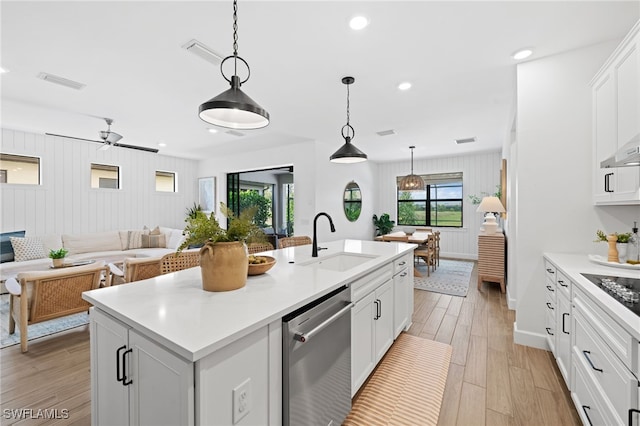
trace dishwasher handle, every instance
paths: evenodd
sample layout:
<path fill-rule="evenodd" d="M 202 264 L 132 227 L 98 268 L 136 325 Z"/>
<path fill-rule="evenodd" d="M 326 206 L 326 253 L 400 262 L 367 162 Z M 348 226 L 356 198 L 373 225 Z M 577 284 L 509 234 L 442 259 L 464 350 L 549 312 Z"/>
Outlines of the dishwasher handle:
<path fill-rule="evenodd" d="M 353 302 L 350 302 L 343 308 L 311 330 L 305 333 L 294 333 L 294 340 L 303 343 L 307 342 L 312 336 L 322 330 L 342 316 L 351 310 L 352 307 L 355 306 Z"/>

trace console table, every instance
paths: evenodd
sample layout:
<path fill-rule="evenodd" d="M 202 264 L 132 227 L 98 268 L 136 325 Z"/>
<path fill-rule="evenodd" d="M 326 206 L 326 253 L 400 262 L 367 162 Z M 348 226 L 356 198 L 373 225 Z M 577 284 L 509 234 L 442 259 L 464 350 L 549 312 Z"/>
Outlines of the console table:
<path fill-rule="evenodd" d="M 493 234 L 488 234 L 480 233 L 478 237 L 478 289 L 480 290 L 483 281 L 499 283 L 503 294 L 506 290 L 505 273 L 505 239 L 503 231 L 499 230 Z"/>

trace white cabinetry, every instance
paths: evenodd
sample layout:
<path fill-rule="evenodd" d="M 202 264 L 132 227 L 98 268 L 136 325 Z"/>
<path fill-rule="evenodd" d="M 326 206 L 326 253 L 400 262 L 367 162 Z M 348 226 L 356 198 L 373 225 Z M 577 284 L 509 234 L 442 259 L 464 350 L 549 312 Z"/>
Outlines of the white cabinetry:
<path fill-rule="evenodd" d="M 394 331 L 394 339 L 398 336 L 402 330 L 406 328 L 409 324 L 412 311 L 413 301 L 413 268 L 409 268 L 412 264 L 412 256 L 411 254 L 394 261 L 393 289 L 394 295 L 394 319 L 393 323 Z"/>
<path fill-rule="evenodd" d="M 90 343 L 91 347 L 92 425 L 131 425 L 147 424 L 160 425 L 194 425 L 194 380 L 192 364 L 146 338 L 117 320 L 92 307 Z"/>
<path fill-rule="evenodd" d="M 545 307 L 545 326 L 547 343 L 556 360 L 560 371 L 568 385 L 572 382 L 570 381 L 571 345 L 571 310 L 570 303 L 571 281 L 550 262 L 545 261 L 545 286 L 546 290 Z"/>
<path fill-rule="evenodd" d="M 640 22 L 638 22 L 604 65 L 592 81 L 593 125 L 593 199 L 595 204 L 640 204 L 640 167 L 600 168 L 600 162 L 614 154 L 622 146 L 640 133 Z"/>
<path fill-rule="evenodd" d="M 557 356 L 555 341 L 556 329 L 556 318 L 555 314 L 556 308 L 556 267 L 547 261 L 545 261 L 545 296 L 545 321 L 546 339 L 550 350 L 554 356 Z"/>
<path fill-rule="evenodd" d="M 352 310 L 351 339 L 352 352 L 351 357 L 352 397 L 364 382 L 393 342 L 394 334 L 394 295 L 392 274 L 394 266 L 390 264 L 356 281 L 352 286 L 352 301 L 356 304 Z"/>

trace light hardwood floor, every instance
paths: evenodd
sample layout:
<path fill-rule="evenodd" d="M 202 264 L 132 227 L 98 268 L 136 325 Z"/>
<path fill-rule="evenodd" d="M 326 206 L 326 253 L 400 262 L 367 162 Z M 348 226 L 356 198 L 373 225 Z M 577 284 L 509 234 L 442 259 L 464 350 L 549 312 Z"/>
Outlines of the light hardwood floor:
<path fill-rule="evenodd" d="M 500 293 L 498 284 L 484 284 L 480 293 L 476 288 L 477 264 L 473 271 L 468 296 L 464 298 L 414 290 L 415 304 L 413 324 L 408 333 L 453 345 L 453 354 L 439 420 L 440 425 L 478 426 L 523 425 L 580 425 L 579 418 L 551 354 L 545 351 L 514 344 L 512 340 L 515 312 L 508 309 L 505 296 Z M 89 331 L 87 326 L 30 342 L 28 353 L 22 354 L 18 345 L 0 350 L 0 377 L 1 425 L 33 425 L 39 424 L 64 425 L 90 425 Z M 38 409 L 53 408 L 69 410 L 69 419 L 48 420 L 44 419 L 20 421 L 6 418 L 4 409 Z"/>

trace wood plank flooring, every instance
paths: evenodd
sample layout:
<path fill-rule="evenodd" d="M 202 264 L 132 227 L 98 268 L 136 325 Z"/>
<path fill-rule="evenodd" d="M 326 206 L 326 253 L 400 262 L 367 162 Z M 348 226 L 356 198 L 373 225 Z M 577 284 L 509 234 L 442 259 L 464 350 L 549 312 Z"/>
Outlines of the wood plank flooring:
<path fill-rule="evenodd" d="M 407 333 L 451 344 L 453 352 L 439 419 L 439 425 L 479 426 L 510 425 L 580 425 L 579 418 L 551 354 L 545 351 L 514 344 L 512 336 L 515 312 L 508 309 L 505 296 L 500 292 L 498 284 L 483 284 L 482 291 L 476 290 L 477 264 L 472 273 L 470 289 L 466 298 L 438 294 L 414 289 L 415 306 L 412 326 Z M 90 395 L 89 336 L 88 325 L 30 342 L 28 353 L 22 354 L 18 345 L 0 350 L 0 424 L 5 425 L 90 425 Z M 33 409 L 33 415 L 40 409 L 58 409 L 59 418 L 64 416 L 63 408 L 68 410 L 68 419 L 23 419 L 7 418 L 4 409 Z"/>

